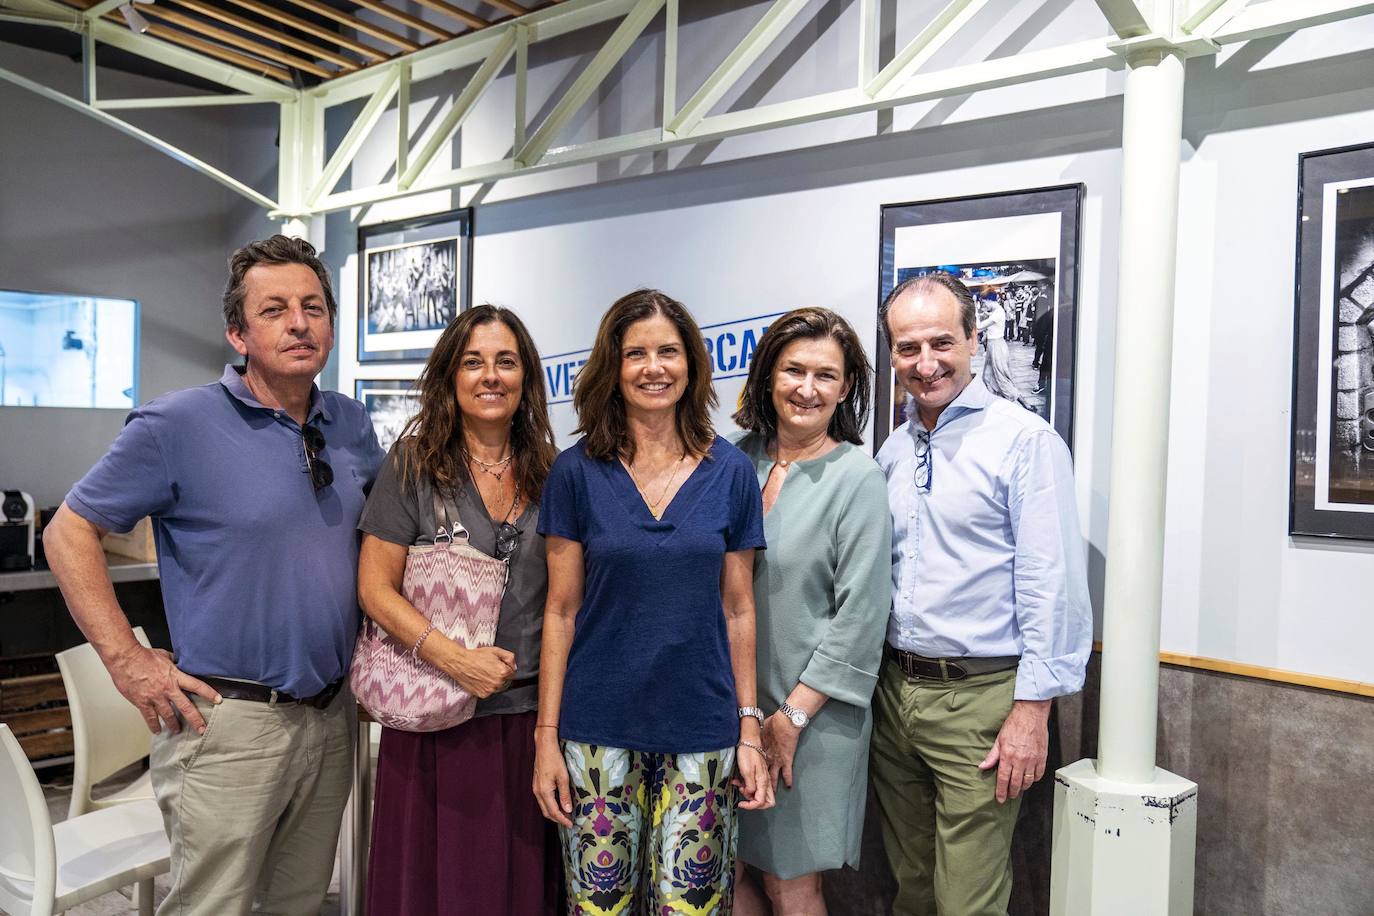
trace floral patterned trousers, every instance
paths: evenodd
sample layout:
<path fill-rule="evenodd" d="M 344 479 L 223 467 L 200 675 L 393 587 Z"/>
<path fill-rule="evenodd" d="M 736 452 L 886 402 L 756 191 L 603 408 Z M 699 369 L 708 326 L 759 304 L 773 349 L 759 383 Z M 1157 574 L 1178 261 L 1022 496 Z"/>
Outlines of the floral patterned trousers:
<path fill-rule="evenodd" d="M 730 783 L 734 768 L 734 748 L 691 754 L 650 753 L 564 741 L 563 748 L 573 794 L 572 828 L 562 830 L 570 913 L 576 916 L 727 916 L 731 912 L 737 831 L 736 790 Z"/>

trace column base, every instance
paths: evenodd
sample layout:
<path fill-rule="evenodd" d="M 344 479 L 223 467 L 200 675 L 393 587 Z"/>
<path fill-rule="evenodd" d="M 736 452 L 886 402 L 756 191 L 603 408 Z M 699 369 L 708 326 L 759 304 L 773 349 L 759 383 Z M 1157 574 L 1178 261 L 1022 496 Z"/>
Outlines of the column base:
<path fill-rule="evenodd" d="M 1098 775 L 1095 760 L 1083 759 L 1056 771 L 1050 913 L 1060 916 L 1192 916 L 1196 834 L 1197 784 L 1156 767 L 1154 780 L 1145 784 L 1111 782 Z"/>

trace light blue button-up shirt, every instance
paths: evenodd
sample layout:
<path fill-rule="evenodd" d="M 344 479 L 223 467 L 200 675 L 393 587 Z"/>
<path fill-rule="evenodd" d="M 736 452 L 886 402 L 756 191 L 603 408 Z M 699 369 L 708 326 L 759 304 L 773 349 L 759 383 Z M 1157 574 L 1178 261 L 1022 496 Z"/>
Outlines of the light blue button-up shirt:
<path fill-rule="evenodd" d="M 931 657 L 1021 657 L 1015 688 L 1016 700 L 1043 700 L 1081 690 L 1092 638 L 1092 618 L 1070 458 L 1066 444 L 1044 420 L 1014 403 L 993 395 L 978 378 L 944 409 L 930 434 L 931 488 L 920 492 L 915 483 L 918 420 L 896 428 L 876 457 L 886 476 L 894 530 L 892 561 L 893 607 L 887 639 L 896 648 Z"/>

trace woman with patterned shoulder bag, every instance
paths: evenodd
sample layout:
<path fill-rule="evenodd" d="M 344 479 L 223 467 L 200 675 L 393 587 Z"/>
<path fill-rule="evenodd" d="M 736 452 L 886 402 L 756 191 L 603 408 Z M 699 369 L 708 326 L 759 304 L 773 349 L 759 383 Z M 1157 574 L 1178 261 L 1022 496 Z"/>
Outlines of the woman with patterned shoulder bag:
<path fill-rule="evenodd" d="M 543 540 L 536 532 L 541 491 L 556 453 L 537 350 L 521 320 L 510 310 L 482 305 L 461 314 L 441 335 L 417 383 L 419 407 L 383 466 L 362 516 L 358 598 L 368 618 L 360 644 L 360 659 L 382 650 L 366 646 L 374 627 L 381 629 L 396 680 L 388 692 L 382 665 L 372 665 L 368 689 L 357 691 L 366 709 L 369 698 L 388 709 L 379 753 L 368 884 L 368 912 L 418 916 L 475 913 L 516 916 L 555 912 L 560 886 L 557 842 L 527 789 L 532 778 L 537 674 L 547 578 Z M 432 730 L 436 706 L 445 704 L 454 726 Z M 494 638 L 480 618 L 500 596 Z M 466 694 L 477 699 L 470 720 L 461 705 Z"/>

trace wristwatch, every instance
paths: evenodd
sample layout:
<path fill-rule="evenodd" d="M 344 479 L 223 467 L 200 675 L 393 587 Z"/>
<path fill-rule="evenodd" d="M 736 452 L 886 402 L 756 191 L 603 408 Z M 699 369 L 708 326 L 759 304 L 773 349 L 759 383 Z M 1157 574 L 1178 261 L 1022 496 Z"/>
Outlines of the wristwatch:
<path fill-rule="evenodd" d="M 804 729 L 809 723 L 810 717 L 808 713 L 802 710 L 792 706 L 788 702 L 784 702 L 779 706 L 779 711 L 783 713 L 797 729 Z"/>
<path fill-rule="evenodd" d="M 765 716 L 760 708 L 755 706 L 738 707 L 738 716 L 741 720 L 746 717 L 754 717 L 759 723 L 761 729 L 765 720 Z"/>

